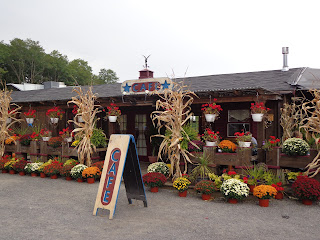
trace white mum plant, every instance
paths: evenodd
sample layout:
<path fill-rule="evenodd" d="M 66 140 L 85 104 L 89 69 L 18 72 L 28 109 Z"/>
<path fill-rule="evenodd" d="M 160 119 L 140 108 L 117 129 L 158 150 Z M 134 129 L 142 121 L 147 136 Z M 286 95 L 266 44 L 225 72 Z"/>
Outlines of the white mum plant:
<path fill-rule="evenodd" d="M 242 200 L 249 195 L 249 188 L 247 184 L 242 182 L 241 180 L 233 178 L 226 180 L 221 184 L 220 190 L 226 199 L 235 199 Z"/>
<path fill-rule="evenodd" d="M 148 173 L 153 172 L 158 172 L 164 174 L 166 176 L 170 175 L 169 174 L 169 167 L 163 162 L 155 162 L 157 163 L 153 163 L 148 166 L 147 171 Z"/>

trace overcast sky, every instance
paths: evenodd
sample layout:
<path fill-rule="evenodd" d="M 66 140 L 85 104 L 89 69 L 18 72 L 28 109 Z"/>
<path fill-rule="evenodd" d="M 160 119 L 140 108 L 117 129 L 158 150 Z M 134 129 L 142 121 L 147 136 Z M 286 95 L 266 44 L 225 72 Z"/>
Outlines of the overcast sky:
<path fill-rule="evenodd" d="M 138 71 L 143 68 L 144 60 L 142 56 L 151 54 L 148 64 L 156 77 L 172 76 L 173 71 L 176 77 L 208 75 L 241 72 L 273 70 L 282 68 L 282 46 L 289 46 L 289 53 L 288 59 L 289 67 L 309 67 L 320 68 L 320 24 L 320 4 L 319 0 L 309 1 L 295 1 L 271 0 L 265 1 L 229 0 L 209 1 L 199 0 L 195 1 L 181 0 L 135 0 L 129 1 L 109 0 L 0 0 L 0 39 L 7 43 L 16 37 L 23 39 L 30 38 L 39 42 L 48 54 L 54 49 L 68 56 L 69 60 L 79 58 L 87 60 L 96 75 L 101 68 L 111 69 L 116 72 L 121 81 L 134 79 L 138 78 Z"/>

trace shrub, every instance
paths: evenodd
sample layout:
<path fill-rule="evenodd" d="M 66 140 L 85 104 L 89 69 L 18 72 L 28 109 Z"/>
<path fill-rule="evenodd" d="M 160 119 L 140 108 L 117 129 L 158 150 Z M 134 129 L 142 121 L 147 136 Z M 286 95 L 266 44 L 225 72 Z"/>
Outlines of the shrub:
<path fill-rule="evenodd" d="M 228 140 L 223 140 L 223 142 L 222 140 L 218 146 L 219 146 L 219 147 L 222 151 L 223 152 L 227 152 L 231 153 L 235 152 L 236 148 L 236 145 L 232 142 Z"/>
<path fill-rule="evenodd" d="M 170 175 L 169 174 L 169 168 L 166 163 L 160 162 L 155 162 L 157 163 L 153 163 L 148 166 L 147 171 L 149 173 L 156 172 L 164 174 L 166 176 Z"/>
<path fill-rule="evenodd" d="M 249 195 L 249 189 L 248 185 L 237 179 L 233 178 L 226 180 L 222 183 L 220 190 L 226 199 L 235 199 L 242 200 Z"/>
<path fill-rule="evenodd" d="M 212 181 L 208 180 L 203 180 L 199 182 L 198 182 L 195 186 L 196 191 L 203 194 L 209 194 L 207 195 L 211 194 L 217 190 L 215 185 Z"/>
<path fill-rule="evenodd" d="M 74 166 L 75 165 L 68 164 L 67 165 L 63 165 L 61 169 L 60 170 L 60 175 L 66 177 L 70 177 L 71 175 L 71 170 Z"/>
<path fill-rule="evenodd" d="M 82 177 L 85 178 L 93 178 L 97 179 L 101 176 L 101 172 L 99 168 L 97 167 L 89 167 L 85 169 L 82 172 Z"/>
<path fill-rule="evenodd" d="M 306 176 L 298 176 L 296 181 L 292 184 L 292 188 L 295 196 L 301 200 L 320 200 L 320 183 L 316 180 L 312 178 L 310 178 Z"/>
<path fill-rule="evenodd" d="M 87 168 L 87 166 L 82 164 L 79 164 L 75 166 L 71 169 L 71 177 L 75 179 L 82 178 L 82 171 Z"/>
<path fill-rule="evenodd" d="M 54 148 L 60 147 L 62 144 L 62 140 L 64 140 L 60 137 L 54 137 L 50 138 L 50 139 L 48 143 L 48 145 Z"/>
<path fill-rule="evenodd" d="M 302 156 L 307 155 L 307 154 L 310 149 L 310 147 L 307 142 L 302 139 L 298 138 L 288 138 L 283 144 L 282 151 L 286 154 L 290 156 L 297 156 L 295 155 Z"/>
<path fill-rule="evenodd" d="M 42 162 L 37 162 L 35 163 L 27 163 L 27 165 L 25 167 L 24 171 L 29 174 L 32 173 L 38 173 L 39 171 L 38 172 L 39 167 L 44 163 Z"/>
<path fill-rule="evenodd" d="M 153 187 L 159 187 L 163 186 L 167 179 L 166 178 L 164 174 L 157 172 L 150 172 L 144 175 L 143 176 L 143 181 L 146 186 Z"/>
<path fill-rule="evenodd" d="M 91 143 L 96 147 L 106 147 L 107 145 L 107 139 L 105 134 L 102 129 L 94 129 L 90 140 L 91 140 Z"/>
<path fill-rule="evenodd" d="M 17 160 L 14 158 L 4 164 L 4 168 L 7 170 L 13 170 L 13 165 L 17 163 L 19 160 Z"/>
<path fill-rule="evenodd" d="M 17 162 L 12 166 L 15 171 L 20 172 L 24 171 L 24 169 L 25 167 L 28 162 L 22 158 L 17 160 L 19 161 Z"/>
<path fill-rule="evenodd" d="M 11 157 L 8 155 L 3 156 L 0 160 L 0 169 L 3 170 L 4 168 L 5 163 L 6 163 L 11 160 Z"/>

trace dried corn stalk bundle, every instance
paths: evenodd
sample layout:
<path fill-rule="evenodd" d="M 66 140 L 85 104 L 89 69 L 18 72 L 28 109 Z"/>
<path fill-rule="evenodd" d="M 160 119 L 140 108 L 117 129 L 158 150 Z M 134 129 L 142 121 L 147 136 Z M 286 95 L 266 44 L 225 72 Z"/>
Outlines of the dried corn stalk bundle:
<path fill-rule="evenodd" d="M 96 95 L 94 95 L 92 91 L 92 87 L 89 87 L 87 94 L 83 92 L 81 87 L 76 87 L 72 90 L 78 94 L 77 98 L 76 96 L 71 98 L 73 99 L 66 104 L 73 103 L 78 107 L 78 112 L 74 118 L 74 120 L 69 120 L 69 122 L 73 122 L 76 126 L 73 132 L 76 138 L 81 139 L 77 146 L 78 152 L 78 156 L 80 163 L 84 164 L 84 162 L 87 166 L 91 166 L 91 154 L 96 151 L 96 147 L 91 144 L 91 137 L 95 126 L 99 118 L 96 118 L 96 114 L 102 111 L 98 110 L 99 105 L 95 105 Z M 78 116 L 82 116 L 83 122 L 78 122 Z"/>
<path fill-rule="evenodd" d="M 150 114 L 153 123 L 158 129 L 159 134 L 150 137 L 161 137 L 163 140 L 159 148 L 158 158 L 162 159 L 162 154 L 167 155 L 171 163 L 170 174 L 174 178 L 179 177 L 182 175 L 180 167 L 180 161 L 184 161 L 185 165 L 184 173 L 187 173 L 187 162 L 191 162 L 188 156 L 189 152 L 181 147 L 180 143 L 183 139 L 182 133 L 184 133 L 185 137 L 190 141 L 189 137 L 183 129 L 183 125 L 186 124 L 193 114 L 191 112 L 191 105 L 194 99 L 195 93 L 189 90 L 181 83 L 174 83 L 173 89 L 167 89 L 162 93 L 157 93 L 160 99 L 156 103 L 156 111 L 154 111 Z M 161 127 L 163 127 L 171 133 L 171 135 L 167 136 L 160 134 Z M 196 148 L 196 145 L 191 142 Z"/>
<path fill-rule="evenodd" d="M 4 89 L 0 91 L 0 156 L 1 158 L 4 154 L 5 148 L 5 140 L 10 136 L 9 131 L 12 125 L 13 125 L 17 122 L 21 122 L 21 119 L 17 119 L 16 116 L 21 108 L 21 107 L 15 104 L 10 103 L 12 99 L 11 96 L 12 91 L 8 91 L 5 87 Z M 11 121 L 8 125 L 7 121 L 10 117 Z"/>
<path fill-rule="evenodd" d="M 302 121 L 302 125 L 301 128 L 302 128 L 315 139 L 315 143 L 317 144 L 317 148 L 319 149 L 320 131 L 320 90 L 310 90 L 311 95 L 312 93 L 313 98 L 312 100 L 306 101 L 302 104 L 302 109 L 304 112 L 306 116 Z M 305 174 L 311 177 L 313 177 L 317 175 L 320 170 L 320 161 L 319 157 L 320 155 L 320 150 L 317 155 L 313 160 L 313 161 L 306 166 L 306 170 Z"/>

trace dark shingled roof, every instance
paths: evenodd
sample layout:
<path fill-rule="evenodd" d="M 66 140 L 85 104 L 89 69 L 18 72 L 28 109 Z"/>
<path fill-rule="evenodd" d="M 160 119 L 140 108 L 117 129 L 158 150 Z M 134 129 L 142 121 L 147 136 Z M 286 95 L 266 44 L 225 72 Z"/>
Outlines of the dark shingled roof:
<path fill-rule="evenodd" d="M 276 70 L 268 71 L 252 72 L 229 74 L 211 75 L 207 76 L 189 77 L 184 79 L 185 84 L 189 85 L 191 90 L 195 92 L 220 91 L 239 90 L 260 88 L 272 92 L 278 92 L 294 90 L 297 87 L 289 84 L 296 82 L 302 72 L 306 68 L 294 68 L 287 71 Z M 13 102 L 38 102 L 43 101 L 66 100 L 70 100 L 72 96 L 77 95 L 72 91 L 73 87 L 67 87 L 65 88 L 55 88 L 39 90 L 25 91 L 16 91 L 12 93 Z M 93 92 L 100 98 L 114 97 L 121 96 L 121 83 L 114 84 L 106 84 L 93 86 Z M 85 86 L 82 90 L 86 91 L 89 86 Z"/>

